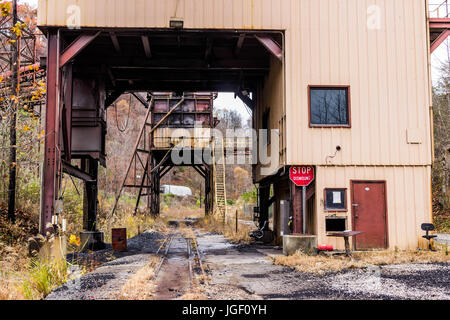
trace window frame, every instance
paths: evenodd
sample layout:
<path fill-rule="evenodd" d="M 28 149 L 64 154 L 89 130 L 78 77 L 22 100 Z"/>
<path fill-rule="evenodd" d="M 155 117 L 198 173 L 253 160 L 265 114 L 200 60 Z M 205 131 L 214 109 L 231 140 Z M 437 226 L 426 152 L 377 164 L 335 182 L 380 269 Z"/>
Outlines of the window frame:
<path fill-rule="evenodd" d="M 308 107 L 309 127 L 312 128 L 352 128 L 351 113 L 351 89 L 350 85 L 308 85 Z M 347 89 L 347 93 L 348 97 L 347 96 L 348 118 L 348 124 L 336 125 L 338 124 L 312 124 L 311 119 L 311 89 L 328 89 L 326 88 L 333 89 Z"/>
<path fill-rule="evenodd" d="M 348 212 L 347 190 L 347 188 L 339 188 L 325 187 L 323 191 L 324 199 L 323 197 L 324 211 L 327 212 Z M 344 191 L 344 202 L 345 208 L 341 209 L 336 209 L 328 208 L 327 205 L 327 192 L 328 190 L 335 191 Z"/>

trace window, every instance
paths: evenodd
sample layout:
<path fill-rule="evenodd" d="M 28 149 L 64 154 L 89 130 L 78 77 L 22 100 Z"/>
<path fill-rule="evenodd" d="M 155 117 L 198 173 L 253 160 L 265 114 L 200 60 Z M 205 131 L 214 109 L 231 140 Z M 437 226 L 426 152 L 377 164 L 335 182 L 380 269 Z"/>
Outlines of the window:
<path fill-rule="evenodd" d="M 347 189 L 325 189 L 324 194 L 324 198 L 325 210 L 328 211 L 347 211 L 346 190 Z"/>
<path fill-rule="evenodd" d="M 326 223 L 326 232 L 338 232 L 345 231 L 347 228 L 346 224 L 347 220 L 347 218 L 345 217 L 326 217 L 325 221 Z"/>
<path fill-rule="evenodd" d="M 350 103 L 349 96 L 350 89 L 348 86 L 324 87 L 318 87 L 310 86 L 309 89 L 310 127 L 350 127 Z"/>

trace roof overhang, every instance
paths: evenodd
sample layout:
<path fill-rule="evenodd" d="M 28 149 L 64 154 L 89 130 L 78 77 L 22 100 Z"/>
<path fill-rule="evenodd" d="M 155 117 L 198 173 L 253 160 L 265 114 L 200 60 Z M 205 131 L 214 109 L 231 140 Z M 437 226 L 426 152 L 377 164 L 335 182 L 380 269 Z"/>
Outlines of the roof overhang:
<path fill-rule="evenodd" d="M 43 30 L 58 33 L 62 44 L 60 63 L 73 63 L 74 74 L 81 77 L 104 77 L 107 90 L 121 92 L 146 91 L 226 91 L 237 92 L 241 88 L 254 90 L 270 69 L 271 58 L 282 62 L 284 53 L 282 43 L 283 33 L 278 31 L 185 29 L 106 29 L 86 28 L 79 30 L 63 28 L 51 29 Z"/>

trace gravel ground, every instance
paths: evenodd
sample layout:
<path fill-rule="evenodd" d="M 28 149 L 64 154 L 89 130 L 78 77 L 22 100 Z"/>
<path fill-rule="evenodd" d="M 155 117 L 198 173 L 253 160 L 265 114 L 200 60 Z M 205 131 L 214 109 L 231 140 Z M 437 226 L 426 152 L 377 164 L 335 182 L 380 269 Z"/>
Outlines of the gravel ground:
<path fill-rule="evenodd" d="M 400 300 L 404 299 L 421 300 L 450 300 L 450 268 L 448 263 L 438 264 L 407 264 L 346 270 L 341 272 L 318 275 L 301 273 L 292 268 L 273 265 L 269 257 L 280 255 L 281 249 L 254 245 L 238 246 L 229 242 L 221 235 L 201 232 L 197 230 L 198 246 L 209 276 L 211 280 L 201 290 L 209 299 L 226 300 L 267 299 L 339 299 L 344 300 L 371 299 Z M 94 271 L 64 285 L 48 296 L 49 300 L 69 299 L 73 300 L 96 299 L 117 299 L 121 288 L 126 282 L 128 278 L 144 265 L 160 245 L 160 240 L 165 236 L 150 230 L 128 241 L 129 252 L 125 253 L 114 253 L 116 259 L 103 264 Z M 100 260 L 113 254 L 110 249 L 94 254 Z"/>
<path fill-rule="evenodd" d="M 353 299 L 380 299 L 391 300 L 414 299 L 427 300 L 450 299 L 450 264 L 408 264 L 347 270 L 339 273 L 331 273 L 324 275 L 316 275 L 299 272 L 292 268 L 273 265 L 267 257 L 281 254 L 281 250 L 251 246 L 237 247 L 230 244 L 221 236 L 209 234 L 200 234 L 199 239 L 199 247 L 202 251 L 209 269 L 211 280 L 209 285 L 204 287 L 205 294 L 212 299 L 340 299 L 344 300 Z"/>
<path fill-rule="evenodd" d="M 437 234 L 436 242 L 445 245 L 450 245 L 450 234 Z"/>
<path fill-rule="evenodd" d="M 92 254 L 83 253 L 73 258 L 88 259 L 95 259 L 96 261 L 103 262 L 108 258 L 113 260 L 103 264 L 92 272 L 79 277 L 80 270 L 74 269 L 75 280 L 69 282 L 53 291 L 50 295 L 46 297 L 46 300 L 93 300 L 118 299 L 122 287 L 130 277 L 138 270 L 143 267 L 160 245 L 159 241 L 165 236 L 155 231 L 148 231 L 128 240 L 128 252 L 120 253 L 113 252 L 109 249 L 98 251 Z M 70 262 L 73 257 L 69 257 Z"/>

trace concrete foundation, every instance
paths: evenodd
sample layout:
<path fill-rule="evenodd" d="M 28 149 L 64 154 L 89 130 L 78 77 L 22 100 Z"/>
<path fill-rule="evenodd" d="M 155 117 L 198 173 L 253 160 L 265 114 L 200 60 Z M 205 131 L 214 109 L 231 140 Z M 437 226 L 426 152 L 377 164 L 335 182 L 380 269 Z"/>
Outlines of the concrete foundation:
<path fill-rule="evenodd" d="M 80 237 L 82 248 L 83 251 L 90 250 L 101 250 L 105 248 L 104 237 L 104 236 L 103 232 L 95 231 L 84 231 L 80 233 Z"/>
<path fill-rule="evenodd" d="M 283 235 L 283 255 L 293 255 L 295 252 L 300 251 L 307 254 L 316 254 L 317 242 L 317 237 L 314 235 L 308 235 L 296 234 L 292 235 Z"/>

